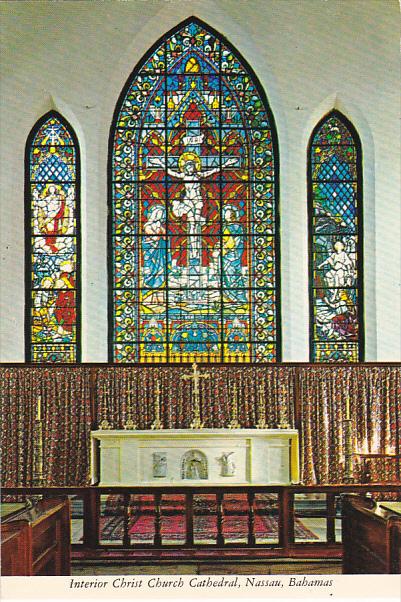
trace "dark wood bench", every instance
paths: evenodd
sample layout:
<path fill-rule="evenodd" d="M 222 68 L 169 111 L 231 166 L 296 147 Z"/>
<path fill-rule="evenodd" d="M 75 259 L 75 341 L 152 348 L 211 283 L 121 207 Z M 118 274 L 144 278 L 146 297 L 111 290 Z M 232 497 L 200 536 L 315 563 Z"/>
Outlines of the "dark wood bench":
<path fill-rule="evenodd" d="M 351 495 L 344 497 L 343 508 L 343 574 L 382 574 L 399 573 L 401 566 L 401 514 L 369 499 Z"/>
<path fill-rule="evenodd" d="M 1 550 L 2 570 L 2 575 L 70 575 L 70 508 L 68 498 L 48 498 L 40 501 L 30 508 L 14 513 L 8 517 L 3 518 L 1 529 L 1 536 L 2 546 Z"/>

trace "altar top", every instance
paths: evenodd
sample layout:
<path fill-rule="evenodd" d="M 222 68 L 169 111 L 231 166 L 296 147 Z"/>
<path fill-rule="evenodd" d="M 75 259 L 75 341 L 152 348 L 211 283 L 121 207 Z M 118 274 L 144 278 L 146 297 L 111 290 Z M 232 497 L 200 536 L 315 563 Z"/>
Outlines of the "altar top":
<path fill-rule="evenodd" d="M 298 429 L 272 429 L 240 428 L 235 429 L 223 428 L 219 429 L 211 428 L 204 428 L 200 429 L 160 429 L 138 430 L 131 429 L 95 430 L 91 431 L 92 438 L 119 438 L 144 437 L 148 439 L 153 437 L 159 439 L 165 435 L 166 438 L 184 436 L 182 437 L 195 436 L 198 438 L 203 436 L 208 437 L 238 437 L 243 438 L 248 436 L 253 438 L 258 437 L 274 436 L 291 435 L 298 435 Z"/>

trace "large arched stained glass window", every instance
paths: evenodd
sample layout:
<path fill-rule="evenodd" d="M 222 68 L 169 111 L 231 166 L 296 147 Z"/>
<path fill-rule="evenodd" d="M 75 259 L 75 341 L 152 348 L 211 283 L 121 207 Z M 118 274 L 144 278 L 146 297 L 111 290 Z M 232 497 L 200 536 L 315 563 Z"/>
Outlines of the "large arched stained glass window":
<path fill-rule="evenodd" d="M 79 270 L 80 262 L 79 213 L 80 162 L 78 142 L 70 124 L 55 111 L 51 111 L 39 120 L 29 136 L 26 149 L 26 222 L 27 226 L 26 259 L 26 361 L 39 362 L 80 362 L 80 340 L 79 317 L 80 295 Z"/>
<path fill-rule="evenodd" d="M 311 362 L 356 362 L 363 360 L 363 300 L 362 277 L 362 187 L 361 148 L 358 135 L 351 123 L 337 111 L 333 111 L 316 126 L 311 136 L 308 165 L 309 195 L 310 286 L 311 322 Z"/>
<path fill-rule="evenodd" d="M 155 44 L 130 77 L 117 105 L 110 137 L 110 230 L 112 242 L 110 257 L 111 304 L 110 337 L 110 360 L 117 362 L 241 361 L 274 362 L 279 358 L 277 197 L 278 157 L 274 123 L 266 98 L 252 70 L 224 38 L 193 17 Z"/>

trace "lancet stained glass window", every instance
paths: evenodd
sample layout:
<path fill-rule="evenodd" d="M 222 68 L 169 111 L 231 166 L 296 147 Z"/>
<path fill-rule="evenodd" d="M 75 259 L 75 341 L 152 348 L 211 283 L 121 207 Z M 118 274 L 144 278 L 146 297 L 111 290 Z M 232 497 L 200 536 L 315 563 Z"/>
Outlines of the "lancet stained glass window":
<path fill-rule="evenodd" d="M 112 244 L 110 271 L 112 286 L 110 337 L 110 359 L 115 362 L 146 361 L 170 362 L 189 361 L 241 361 L 274 362 L 279 358 L 278 293 L 277 193 L 278 159 L 274 122 L 265 97 L 253 72 L 221 36 L 196 19 L 189 19 L 154 46 L 130 77 L 117 105 L 110 137 L 111 200 L 110 225 Z"/>
<path fill-rule="evenodd" d="M 361 149 L 358 135 L 350 122 L 337 111 L 333 111 L 316 126 L 311 138 L 309 153 L 309 233 L 311 262 L 310 273 L 311 335 L 311 360 L 317 362 L 355 362 L 363 360 L 363 307 L 362 284 L 362 194 Z"/>
<path fill-rule="evenodd" d="M 79 237 L 79 172 L 80 166 L 78 142 L 70 125 L 57 112 L 53 111 L 44 116 L 34 127 L 28 139 L 26 151 L 27 178 L 26 187 L 26 207 L 28 228 L 27 237 L 26 268 L 27 273 L 26 286 L 27 293 L 26 312 L 27 335 L 26 355 L 29 362 L 80 362 L 79 304 L 80 298 L 79 271 L 80 260 Z"/>

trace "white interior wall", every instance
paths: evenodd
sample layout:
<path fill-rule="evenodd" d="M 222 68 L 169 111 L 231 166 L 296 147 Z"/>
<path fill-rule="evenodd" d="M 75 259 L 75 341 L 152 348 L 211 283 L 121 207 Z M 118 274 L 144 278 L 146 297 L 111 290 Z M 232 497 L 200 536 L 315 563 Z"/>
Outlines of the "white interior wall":
<path fill-rule="evenodd" d="M 24 362 L 24 150 L 26 139 L 36 120 L 53 107 L 70 121 L 80 140 L 82 163 L 82 361 L 107 361 L 107 246 L 106 235 L 107 209 L 107 154 L 109 130 L 117 97 L 133 68 L 152 43 L 186 17 L 195 14 L 227 37 L 254 69 L 268 97 L 276 121 L 280 152 L 283 361 L 308 361 L 308 337 L 309 333 L 306 176 L 306 149 L 312 128 L 324 114 L 335 106 L 353 122 L 362 140 L 364 167 L 365 301 L 366 361 L 398 361 L 400 357 L 400 174 L 398 0 L 247 0 L 179 0 L 83 1 L 9 2 L 0 5 L 3 28 L 2 40 L 1 127 L 0 145 L 1 237 L 0 287 L 1 335 L 0 361 Z"/>

